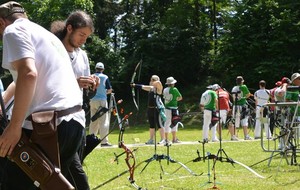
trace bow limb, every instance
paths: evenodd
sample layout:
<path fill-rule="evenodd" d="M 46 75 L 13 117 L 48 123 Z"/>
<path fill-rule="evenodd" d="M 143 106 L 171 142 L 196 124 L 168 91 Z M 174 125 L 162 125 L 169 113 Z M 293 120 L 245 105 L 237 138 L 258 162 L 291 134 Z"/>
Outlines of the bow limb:
<path fill-rule="evenodd" d="M 138 77 L 140 77 L 141 70 L 142 58 L 137 64 L 134 70 L 134 72 L 131 78 L 131 82 L 130 82 L 131 84 L 134 83 L 135 77 L 136 77 L 138 68 L 141 68 L 139 69 L 139 73 Z M 132 95 L 134 104 L 137 110 L 139 110 L 139 107 L 136 100 L 136 96 L 134 87 L 132 87 L 131 92 L 132 90 Z"/>
<path fill-rule="evenodd" d="M 193 162 L 197 162 L 193 160 L 196 160 L 195 159 L 191 160 L 185 163 L 184 164 L 180 162 L 181 163 L 177 163 L 180 164 L 180 167 L 179 167 L 174 171 L 170 174 L 174 174 L 182 168 L 185 168 L 188 172 L 194 176 L 200 176 L 204 173 L 203 172 L 199 174 L 194 173 L 191 169 L 186 166 L 188 163 Z"/>
<path fill-rule="evenodd" d="M 235 160 L 232 160 L 232 162 L 237 164 L 245 168 L 251 172 L 255 175 L 260 178 L 265 179 L 265 177 L 259 174 L 253 170 L 253 169 L 246 165 L 242 163 Z"/>
<path fill-rule="evenodd" d="M 196 176 L 200 176 L 204 173 L 203 172 L 199 174 L 194 173 L 191 169 L 186 166 L 188 163 L 193 162 L 198 162 L 202 160 L 203 158 L 202 159 L 199 155 L 198 157 L 183 164 L 184 163 L 178 162 L 176 160 L 176 164 L 177 163 L 181 166 L 179 167 L 174 171 L 170 174 L 174 174 L 182 168 L 186 169 L 191 175 Z"/>
<path fill-rule="evenodd" d="M 184 164 L 178 161 L 174 161 L 173 159 L 174 163 L 178 163 L 181 167 L 177 169 L 177 170 L 172 173 L 174 173 L 180 169 L 181 168 L 183 168 L 188 171 L 191 175 L 196 176 L 200 176 L 204 173 L 202 172 L 201 174 L 197 174 L 195 173 L 189 168 Z M 171 161 L 172 163 L 172 160 Z"/>
<path fill-rule="evenodd" d="M 125 125 L 122 125 L 120 129 L 120 131 L 118 141 L 119 148 L 122 148 L 126 154 L 126 156 L 125 161 L 128 168 L 128 171 L 130 175 L 129 178 L 129 180 L 132 186 L 139 190 L 143 189 L 142 188 L 138 186 L 135 182 L 134 177 L 134 173 L 136 166 L 136 160 L 132 150 L 127 147 L 124 143 L 123 134 L 124 136 L 125 129 Z M 133 113 L 129 113 L 131 114 L 125 116 L 123 119 L 128 119 L 128 117 Z M 129 161 L 132 160 L 132 162 Z"/>
<path fill-rule="evenodd" d="M 130 183 L 134 183 L 135 179 L 134 181 L 134 173 L 136 162 L 133 152 L 122 142 L 119 145 L 120 148 L 123 148 L 126 154 L 126 156 L 125 161 L 128 168 L 129 173 L 130 175 L 129 179 Z M 132 165 L 130 161 L 130 160 L 132 159 Z"/>

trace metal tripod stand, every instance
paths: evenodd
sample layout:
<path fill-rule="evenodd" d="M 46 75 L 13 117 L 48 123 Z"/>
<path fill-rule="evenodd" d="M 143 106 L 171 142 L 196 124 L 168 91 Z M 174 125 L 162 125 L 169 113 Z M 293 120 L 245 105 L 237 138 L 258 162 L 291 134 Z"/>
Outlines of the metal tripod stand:
<path fill-rule="evenodd" d="M 167 160 L 167 164 L 172 163 L 176 163 L 180 165 L 184 168 L 190 173 L 193 175 L 197 175 L 190 169 L 187 166 L 180 162 L 175 160 L 170 157 L 170 149 L 171 143 L 167 142 L 166 143 L 165 145 L 167 149 L 167 155 L 163 154 L 159 155 L 158 153 L 157 155 L 157 148 L 156 137 L 156 133 L 157 129 L 155 129 L 154 140 L 154 155 L 151 157 L 143 161 L 142 163 L 146 163 L 146 164 L 143 168 L 140 173 L 142 173 L 146 168 L 152 161 L 158 161 L 160 165 L 161 172 L 160 174 L 160 178 L 162 178 L 162 173 L 165 174 L 167 174 L 166 173 L 163 168 L 161 162 L 161 160 Z"/>

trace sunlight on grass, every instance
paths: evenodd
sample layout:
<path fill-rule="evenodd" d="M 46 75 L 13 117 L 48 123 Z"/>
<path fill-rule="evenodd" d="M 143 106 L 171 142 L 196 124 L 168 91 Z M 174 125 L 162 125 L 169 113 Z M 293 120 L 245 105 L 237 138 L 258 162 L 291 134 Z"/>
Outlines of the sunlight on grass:
<path fill-rule="evenodd" d="M 169 147 L 169 156 L 175 163 L 169 162 L 165 159 L 158 160 L 152 159 L 156 154 L 168 157 L 168 150 L 166 146 L 158 145 L 155 152 L 154 145 L 150 146 L 141 146 L 148 138 L 149 134 L 147 126 L 132 126 L 127 128 L 124 137 L 125 144 L 134 144 L 138 137 L 139 143 L 130 148 L 138 148 L 135 152 L 136 162 L 137 167 L 135 171 L 134 178 L 138 185 L 149 190 L 168 189 L 184 190 L 201 189 L 208 189 L 214 186 L 221 189 L 236 190 L 254 189 L 257 190 L 280 190 L 285 189 L 294 190 L 299 189 L 299 167 L 288 165 L 285 159 L 280 154 L 275 156 L 270 160 L 271 153 L 263 151 L 259 140 L 233 142 L 229 141 L 228 130 L 223 130 L 222 135 L 224 140 L 222 144 L 218 143 L 211 143 L 205 144 L 204 149 L 202 144 L 198 143 L 202 134 L 199 126 L 180 128 L 177 136 L 184 142 L 191 141 L 195 143 L 187 144 L 174 144 Z M 114 162 L 115 156 L 123 152 L 123 149 L 117 148 L 97 148 L 87 157 L 84 163 L 84 168 L 88 175 L 91 188 L 92 189 L 125 172 L 125 174 L 115 179 L 100 187 L 99 189 L 134 189 L 130 184 L 128 180 L 129 175 L 127 166 L 125 162 L 125 154 L 119 157 L 118 162 Z M 259 174 L 265 177 L 265 179 L 261 179 L 245 168 L 237 164 L 228 162 L 227 158 L 231 158 L 248 166 L 253 165 L 252 169 Z M 198 157 L 197 150 L 201 157 L 206 156 L 210 154 L 218 156 L 218 160 L 209 159 L 192 162 Z M 182 167 L 175 174 L 171 174 L 181 166 L 176 161 L 185 164 L 192 171 L 196 174 L 203 174 L 198 176 L 191 175 L 189 171 Z M 109 137 L 112 144 L 116 145 L 118 138 L 118 132 L 114 131 Z M 271 161 L 270 166 L 268 166 L 268 161 Z"/>

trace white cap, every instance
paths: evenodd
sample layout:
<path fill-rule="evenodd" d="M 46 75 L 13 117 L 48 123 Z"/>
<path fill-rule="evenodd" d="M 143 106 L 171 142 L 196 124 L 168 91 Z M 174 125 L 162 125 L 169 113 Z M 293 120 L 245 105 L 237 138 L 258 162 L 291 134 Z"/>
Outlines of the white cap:
<path fill-rule="evenodd" d="M 176 80 L 172 77 L 168 77 L 166 81 L 167 86 L 168 85 L 170 84 L 174 84 L 178 81 Z"/>
<path fill-rule="evenodd" d="M 104 64 L 102 62 L 98 62 L 95 67 L 97 69 L 104 69 Z"/>
<path fill-rule="evenodd" d="M 215 85 L 211 85 L 207 86 L 207 89 L 210 89 L 215 91 L 219 89 L 220 88 L 222 88 L 217 84 L 213 84 Z"/>
<path fill-rule="evenodd" d="M 296 79 L 300 77 L 300 74 L 299 73 L 295 73 L 291 76 L 291 80 L 292 82 Z"/>

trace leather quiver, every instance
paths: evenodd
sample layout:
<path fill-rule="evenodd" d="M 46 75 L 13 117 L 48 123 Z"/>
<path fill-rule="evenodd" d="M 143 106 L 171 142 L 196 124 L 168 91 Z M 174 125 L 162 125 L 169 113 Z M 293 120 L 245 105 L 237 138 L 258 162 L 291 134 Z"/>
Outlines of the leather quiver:
<path fill-rule="evenodd" d="M 51 162 L 35 144 L 30 142 L 24 133 L 22 133 L 22 137 L 15 147 L 12 153 L 8 158 L 12 161 L 16 163 L 33 181 L 35 185 L 43 190 L 73 190 L 75 189 L 65 177 L 61 174 L 60 169 L 54 166 Z"/>

